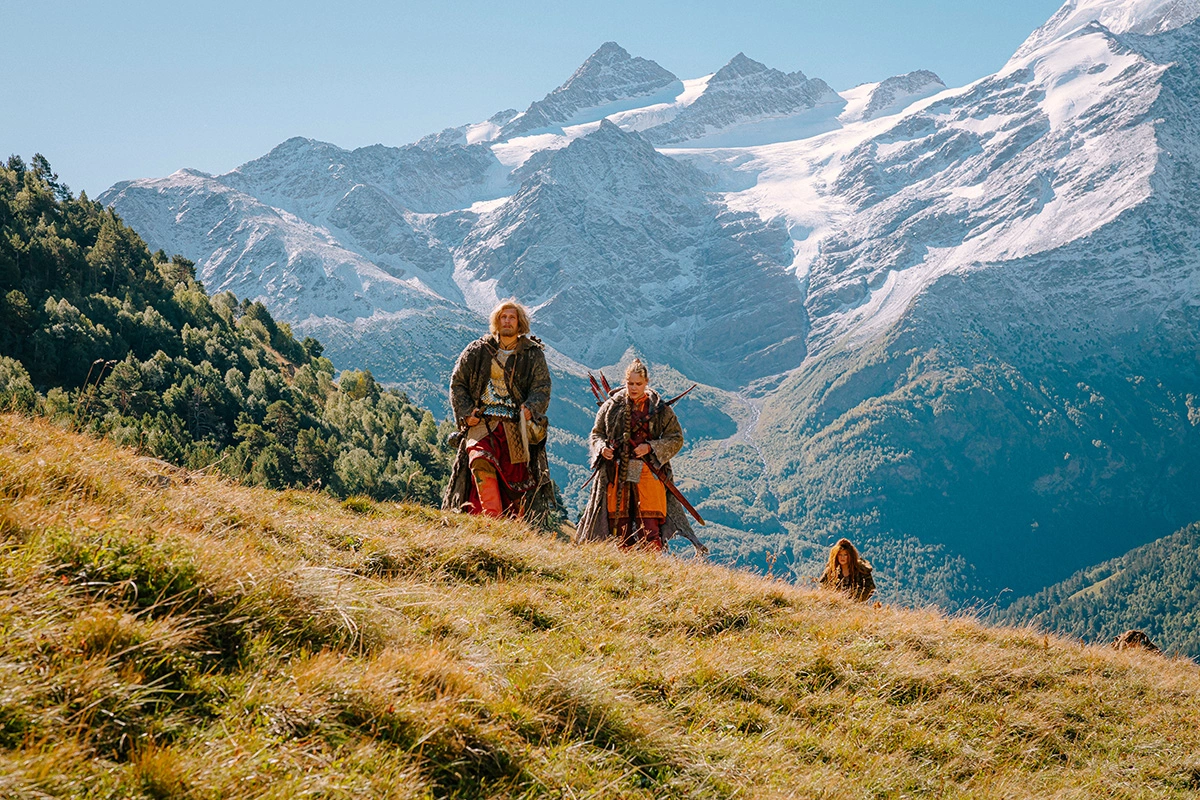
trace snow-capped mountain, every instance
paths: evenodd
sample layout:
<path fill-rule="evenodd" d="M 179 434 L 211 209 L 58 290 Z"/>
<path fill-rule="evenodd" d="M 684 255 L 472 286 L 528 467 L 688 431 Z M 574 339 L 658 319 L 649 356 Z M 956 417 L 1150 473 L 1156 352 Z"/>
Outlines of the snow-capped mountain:
<path fill-rule="evenodd" d="M 270 205 L 195 170 L 183 170 L 167 178 L 114 187 L 111 196 L 131 219 L 136 219 L 155 244 L 176 253 L 204 253 L 198 272 L 211 291 L 232 291 L 243 297 L 268 296 L 284 318 L 301 319 L 311 315 L 327 315 L 350 319 L 370 315 L 374 310 L 397 311 L 447 302 L 416 279 L 405 280 L 398 269 L 371 260 L 345 247 L 326 228 L 317 226 L 280 207 Z"/>
<path fill-rule="evenodd" d="M 647 138 L 660 145 L 688 142 L 711 143 L 716 136 L 748 123 L 785 119 L 821 106 L 844 106 L 845 101 L 820 79 L 809 79 L 800 71 L 788 74 L 770 68 L 740 53 L 708 79 L 703 92 L 695 100 L 679 110 L 674 118 L 646 130 Z"/>
<path fill-rule="evenodd" d="M 1188 25 L 1200 17 L 1200 0 L 1068 0 L 1051 19 L 1031 35 L 1014 56 L 1014 60 L 1024 59 L 1037 50 L 1092 23 L 1097 23 L 1112 33 L 1120 35 L 1127 33 L 1149 35 L 1166 32 Z"/>
<path fill-rule="evenodd" d="M 606 43 L 565 83 L 520 114 L 512 110 L 399 147 L 342 148 L 298 138 L 223 176 L 183 171 L 164 179 L 119 184 L 103 196 L 153 245 L 195 259 L 208 287 L 261 298 L 284 318 L 329 340 L 339 365 L 367 366 L 431 402 L 459 346 L 483 327 L 482 315 L 499 296 L 525 299 L 562 375 L 620 360 L 631 349 L 709 387 L 691 413 L 717 438 L 691 448 L 679 464 L 701 508 L 723 524 L 725 551 L 752 563 L 769 549 L 805 571 L 832 537 L 848 535 L 865 544 L 894 598 L 955 604 L 1010 588 L 1030 591 L 1200 518 L 1200 341 L 1200 121 L 1194 98 L 1200 94 L 1200 0 L 1072 0 L 1028 39 L 1003 69 L 962 88 L 947 89 L 933 73 L 919 71 L 836 92 L 819 79 L 771 69 L 740 54 L 714 74 L 681 80 L 656 64 Z M 560 408 L 562 452 L 575 454 L 588 423 L 586 403 Z"/>
<path fill-rule="evenodd" d="M 292 198 L 276 192 L 273 206 L 228 185 L 244 179 L 212 176 L 193 170 L 182 170 L 166 178 L 117 184 L 105 196 L 144 231 L 156 248 L 195 257 L 198 275 L 210 292 L 232 291 L 241 298 L 263 298 L 280 318 L 291 321 L 299 334 L 317 336 L 327 344 L 326 353 L 340 364 L 358 363 L 359 353 L 369 350 L 380 374 L 403 375 L 410 392 L 421 399 L 438 398 L 453 356 L 441 351 L 460 347 L 476 335 L 478 316 L 462 306 L 452 277 L 453 261 L 423 217 L 400 210 L 388 196 L 372 186 L 345 183 L 322 172 L 321 176 L 346 193 L 333 199 L 311 186 L 288 187 Z M 309 142 L 292 140 L 273 151 L 271 156 L 310 156 Z M 287 209 L 307 209 L 320 224 L 309 223 Z M 399 372 L 385 366 L 404 364 Z"/>
<path fill-rule="evenodd" d="M 731 212 L 707 192 L 709 182 L 703 172 L 658 153 L 645 139 L 605 121 L 593 134 L 577 139 L 564 149 L 550 151 L 511 199 L 481 219 L 457 252 L 459 284 L 488 287 L 490 295 L 476 306 L 482 310 L 508 295 L 523 297 L 535 307 L 541 335 L 556 348 L 583 363 L 612 363 L 632 345 L 656 361 L 669 363 L 703 381 L 728 387 L 793 367 L 803 359 L 805 322 L 800 286 L 787 272 L 792 256 L 787 231 L 752 214 Z"/>
<path fill-rule="evenodd" d="M 927 70 L 919 70 L 900 76 L 894 76 L 876 84 L 869 84 L 853 94 L 855 99 L 862 98 L 861 111 L 858 110 L 859 104 L 852 110 L 848 102 L 847 109 L 840 118 L 844 121 L 870 120 L 902 111 L 914 102 L 944 90 L 946 86 L 937 75 Z"/>
<path fill-rule="evenodd" d="M 1193 99 L 1199 89 L 1200 26 L 1193 22 L 1155 36 L 1118 35 L 1093 21 L 1050 37 L 1042 31 L 998 74 L 919 104 L 894 125 L 857 143 L 844 142 L 826 167 L 834 195 L 844 204 L 808 269 L 809 361 L 770 397 L 762 414 L 768 463 L 778 464 L 780 511 L 809 528 L 836 515 L 859 527 L 891 563 L 902 563 L 919 547 L 927 548 L 922 564 L 910 567 L 909 584 L 941 585 L 948 596 L 967 585 L 989 597 L 1005 587 L 1032 592 L 1058 571 L 1087 565 L 1200 516 L 1200 501 L 1190 487 L 1200 475 L 1200 416 L 1197 405 L 1200 304 L 1200 220 L 1197 216 L 1200 121 Z M 837 470 L 804 468 L 825 458 L 840 462 Z M 848 456 L 848 439 L 870 443 Z M 922 545 L 903 543 L 915 533 Z"/>
<path fill-rule="evenodd" d="M 674 98 L 682 88 L 682 84 L 674 75 L 654 62 L 630 54 L 614 42 L 606 42 L 562 85 L 505 124 L 498 132 L 498 138 L 510 138 L 542 129 L 559 128 L 583 121 L 591 121 L 617 111 L 649 105 L 649 99 L 661 95 Z"/>

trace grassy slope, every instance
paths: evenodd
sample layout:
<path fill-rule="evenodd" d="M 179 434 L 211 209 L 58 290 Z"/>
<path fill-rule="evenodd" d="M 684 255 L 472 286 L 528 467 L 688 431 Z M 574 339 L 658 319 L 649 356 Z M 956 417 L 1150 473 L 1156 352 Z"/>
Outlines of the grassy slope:
<path fill-rule="evenodd" d="M 1193 662 L 1094 648 L 1017 629 L 994 629 L 924 611 L 866 607 L 709 565 L 564 545 L 514 524 L 442 515 L 434 509 L 336 501 L 304 492 L 275 493 L 192 474 L 21 416 L 0 416 L 0 795 L 118 797 L 382 796 L 859 797 L 918 795 L 945 797 L 1193 797 L 1200 786 L 1200 674 Z"/>

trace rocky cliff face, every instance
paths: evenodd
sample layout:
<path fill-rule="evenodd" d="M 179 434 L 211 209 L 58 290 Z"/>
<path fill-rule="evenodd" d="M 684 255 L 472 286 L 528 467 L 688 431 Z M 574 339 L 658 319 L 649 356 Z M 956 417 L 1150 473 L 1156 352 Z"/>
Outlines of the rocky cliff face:
<path fill-rule="evenodd" d="M 917 72 L 835 94 L 819 79 L 782 73 L 740 56 L 711 76 L 681 82 L 658 66 L 606 44 L 566 84 L 527 110 L 448 130 L 407 147 L 352 150 L 294 139 L 222 177 L 190 172 L 118 185 L 103 196 L 154 246 L 195 259 L 208 286 L 266 300 L 280 316 L 326 339 L 337 364 L 363 366 L 436 402 L 458 348 L 484 328 L 481 312 L 511 293 L 529 303 L 561 377 L 641 352 L 668 381 L 706 383 L 691 438 L 711 437 L 681 456 L 680 471 L 705 512 L 722 523 L 718 537 L 725 558 L 762 566 L 768 550 L 805 574 L 831 539 L 846 534 L 868 546 L 886 597 L 951 605 L 1037 588 L 1200 518 L 1200 403 L 1199 232 L 1198 5 L 1190 0 L 1082 0 L 1069 3 L 997 73 L 960 90 L 946 90 L 932 73 Z M 567 378 L 554 446 L 578 459 L 590 413 Z M 571 494 L 586 476 L 561 457 L 555 468 Z"/>
<path fill-rule="evenodd" d="M 791 260 L 790 241 L 783 226 L 763 222 L 758 216 L 732 212 L 708 194 L 705 174 L 656 152 L 643 138 L 605 121 L 597 131 L 551 153 L 508 202 L 480 221 L 459 250 L 460 280 L 491 284 L 497 296 L 516 295 L 536 306 L 540 332 L 556 348 L 582 363 L 612 363 L 632 345 L 654 360 L 669 363 L 705 382 L 727 386 L 793 368 L 803 360 L 804 311 L 801 291 L 786 269 Z"/>

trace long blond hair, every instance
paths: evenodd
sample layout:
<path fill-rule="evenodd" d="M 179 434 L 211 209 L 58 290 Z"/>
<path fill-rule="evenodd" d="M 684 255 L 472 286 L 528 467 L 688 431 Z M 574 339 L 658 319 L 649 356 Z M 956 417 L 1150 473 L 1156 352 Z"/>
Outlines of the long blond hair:
<path fill-rule="evenodd" d="M 527 310 L 513 297 L 500 302 L 492 311 L 489 318 L 489 327 L 492 334 L 499 336 L 499 320 L 501 313 L 507 309 L 514 309 L 518 318 L 518 335 L 528 334 L 530 330 L 530 318 Z"/>

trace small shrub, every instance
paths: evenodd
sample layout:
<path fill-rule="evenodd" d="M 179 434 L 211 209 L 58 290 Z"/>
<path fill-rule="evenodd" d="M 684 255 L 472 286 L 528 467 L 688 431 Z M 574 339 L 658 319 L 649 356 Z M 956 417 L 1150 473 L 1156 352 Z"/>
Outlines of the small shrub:
<path fill-rule="evenodd" d="M 395 577 L 403 573 L 408 565 L 403 557 L 399 557 L 386 549 L 381 547 L 369 551 L 356 572 L 361 575 L 378 578 L 390 578 Z"/>
<path fill-rule="evenodd" d="M 0 706 L 0 748 L 13 749 L 20 746 L 28 734 L 34 731 L 34 727 L 25 708 L 4 701 Z"/>
<path fill-rule="evenodd" d="M 359 495 L 346 498 L 340 505 L 345 510 L 357 514 L 374 516 L 378 514 L 378 509 L 374 501 L 367 497 Z"/>
<path fill-rule="evenodd" d="M 132 774 L 139 788 L 152 800 L 172 800 L 189 795 L 185 770 L 182 761 L 172 750 L 151 746 L 137 752 L 131 760 Z"/>
<path fill-rule="evenodd" d="M 473 545 L 453 548 L 440 559 L 440 568 L 454 578 L 473 583 L 481 583 L 509 578 L 531 571 L 523 559 L 517 555 L 495 548 Z"/>
<path fill-rule="evenodd" d="M 574 739 L 589 742 L 599 748 L 620 753 L 635 767 L 642 778 L 655 783 L 667 781 L 680 770 L 674 748 L 653 733 L 653 728 L 637 721 L 630 704 L 608 695 L 602 686 L 583 676 L 548 674 L 527 692 L 526 701 L 546 713 L 552 731 L 567 741 Z"/>
<path fill-rule="evenodd" d="M 60 530 L 54 533 L 53 550 L 56 560 L 55 571 L 90 594 L 106 596 L 127 607 L 165 611 L 172 606 L 195 603 L 202 588 L 192 554 L 177 544 L 157 537 L 152 532 L 134 533 L 117 529 L 74 534 Z"/>
<path fill-rule="evenodd" d="M 454 542 L 443 548 L 426 545 L 413 545 L 404 550 L 390 551 L 376 551 L 370 554 L 360 569 L 361 573 L 377 576 L 394 576 L 403 574 L 418 577 L 440 576 L 451 580 L 477 584 L 509 579 L 524 574 L 537 572 L 520 556 L 497 547 L 470 542 Z"/>
<path fill-rule="evenodd" d="M 756 625 L 762 620 L 776 613 L 781 606 L 773 597 L 739 597 L 734 602 L 712 605 L 699 609 L 693 619 L 685 627 L 688 633 L 695 636 L 713 636 L 723 632 L 740 630 Z"/>
<path fill-rule="evenodd" d="M 28 373 L 20 362 L 6 356 L 0 356 L 0 412 L 21 412 L 28 413 L 34 411 L 37 404 L 37 396 Z"/>

